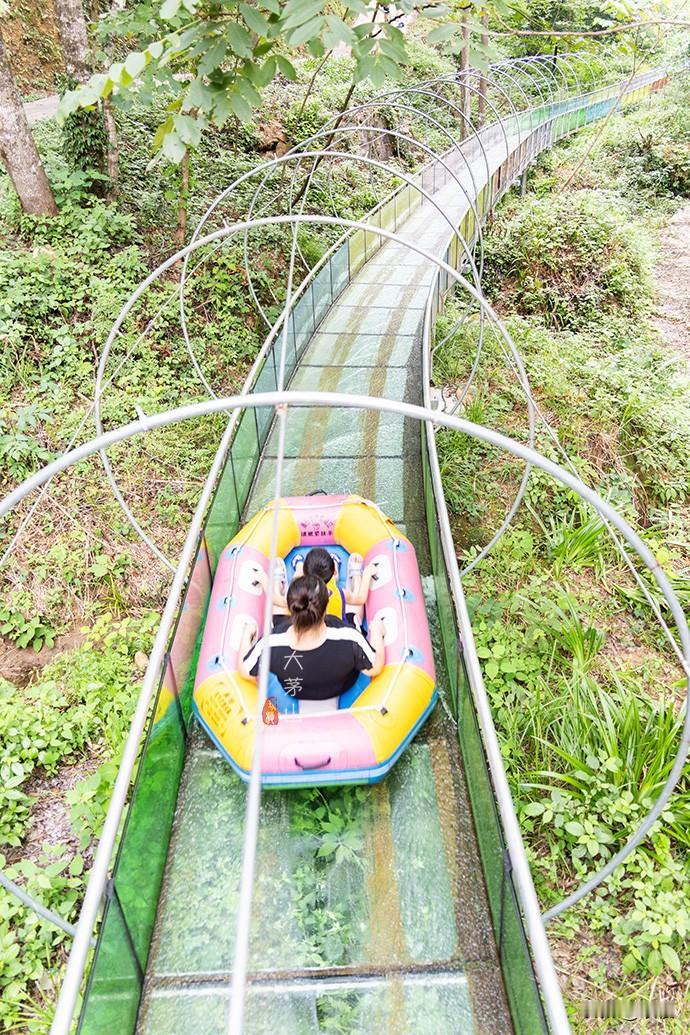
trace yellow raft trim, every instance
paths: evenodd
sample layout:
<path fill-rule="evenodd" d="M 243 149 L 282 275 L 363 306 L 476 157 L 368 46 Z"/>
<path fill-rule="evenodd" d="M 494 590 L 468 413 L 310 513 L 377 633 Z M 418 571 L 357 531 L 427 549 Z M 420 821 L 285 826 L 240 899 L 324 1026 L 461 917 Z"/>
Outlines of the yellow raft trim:
<path fill-rule="evenodd" d="M 406 661 L 402 666 L 398 663 L 386 665 L 380 674 L 372 680 L 349 710 L 366 731 L 371 741 L 377 763 L 383 762 L 393 754 L 409 734 L 430 704 L 436 684 L 425 671 Z M 386 715 L 380 710 L 385 699 Z M 391 684 L 393 688 L 386 700 Z"/>
<path fill-rule="evenodd" d="M 195 691 L 195 700 L 199 713 L 218 741 L 240 768 L 246 771 L 251 769 L 255 727 L 255 719 L 258 703 L 258 688 L 256 682 L 245 679 L 237 673 L 220 672 L 206 679 Z M 246 723 L 242 721 L 246 716 L 245 709 L 249 716 Z"/>
<path fill-rule="evenodd" d="M 230 550 L 237 547 L 246 546 L 253 548 L 264 554 L 268 561 L 270 554 L 273 524 L 273 506 L 270 504 L 255 515 L 235 536 L 228 544 L 225 549 Z M 279 503 L 278 525 L 277 555 L 283 557 L 300 544 L 301 538 L 298 524 L 292 509 L 288 504 Z"/>
<path fill-rule="evenodd" d="M 351 496 L 343 502 L 335 523 L 334 534 L 334 541 L 343 547 L 350 553 L 358 552 L 365 556 L 376 545 L 382 541 L 392 537 L 408 542 L 407 538 L 386 515 L 359 496 Z"/>

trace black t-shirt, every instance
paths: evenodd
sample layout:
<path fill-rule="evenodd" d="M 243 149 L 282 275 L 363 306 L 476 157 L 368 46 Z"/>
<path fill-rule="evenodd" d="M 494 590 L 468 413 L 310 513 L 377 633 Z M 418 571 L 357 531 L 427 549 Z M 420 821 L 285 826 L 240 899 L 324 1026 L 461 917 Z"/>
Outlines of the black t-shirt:
<path fill-rule="evenodd" d="M 309 700 L 322 700 L 340 695 L 350 688 L 357 673 L 372 668 L 375 662 L 375 652 L 361 633 L 347 623 L 329 621 L 326 628 L 326 640 L 318 647 L 306 650 L 294 649 L 289 643 L 289 635 L 287 631 L 272 632 L 269 637 L 270 653 L 270 671 L 277 676 L 286 692 L 292 696 Z M 246 655 L 245 662 L 251 674 L 257 677 L 264 640 L 262 636 Z"/>

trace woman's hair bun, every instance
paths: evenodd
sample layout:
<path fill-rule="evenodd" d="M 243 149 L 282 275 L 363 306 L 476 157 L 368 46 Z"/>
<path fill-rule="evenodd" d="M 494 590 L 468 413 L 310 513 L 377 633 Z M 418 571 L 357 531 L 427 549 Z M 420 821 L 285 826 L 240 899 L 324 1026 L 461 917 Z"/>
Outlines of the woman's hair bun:
<path fill-rule="evenodd" d="M 328 591 L 324 582 L 321 578 L 311 575 L 306 575 L 295 579 L 290 583 L 287 594 L 287 603 L 292 619 L 292 625 L 299 631 L 304 631 L 320 623 L 323 619 L 328 601 Z"/>

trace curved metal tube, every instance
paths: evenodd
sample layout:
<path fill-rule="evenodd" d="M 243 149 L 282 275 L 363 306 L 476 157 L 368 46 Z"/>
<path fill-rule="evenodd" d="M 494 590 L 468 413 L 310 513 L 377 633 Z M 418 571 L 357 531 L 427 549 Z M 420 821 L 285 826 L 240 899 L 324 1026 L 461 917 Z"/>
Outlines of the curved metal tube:
<path fill-rule="evenodd" d="M 109 458 L 103 453 L 101 460 L 107 477 L 116 498 L 129 522 L 143 540 L 171 571 L 174 567 L 144 531 L 126 503 L 115 480 Z M 102 381 L 115 334 L 112 330 L 102 350 L 96 377 L 96 402 L 94 408 L 95 425 L 99 434 L 103 431 L 100 404 L 102 393 Z M 458 239 L 478 281 L 479 277 L 470 251 L 464 239 L 448 217 L 431 195 L 409 177 L 395 170 L 395 175 L 412 186 L 429 202 L 434 206 L 442 217 L 448 222 Z M 273 160 L 270 164 L 274 166 L 282 165 L 296 157 L 300 160 L 322 155 L 326 153 L 333 157 L 350 157 L 346 152 L 330 151 L 299 152 L 298 156 L 287 154 Z M 447 170 L 463 192 L 468 197 L 467 193 L 455 174 L 440 157 L 435 157 Z M 366 164 L 388 170 L 386 165 L 373 159 L 364 158 L 360 156 L 359 160 Z M 245 226 L 275 225 L 275 220 L 265 219 L 247 222 Z M 255 168 L 240 176 L 233 186 L 235 187 L 256 173 Z M 206 241 L 221 239 L 212 234 Z M 336 225 L 345 225 L 345 221 L 336 221 Z M 194 244 L 194 251 L 199 243 L 198 237 Z M 427 150 L 426 145 L 418 145 Z M 172 297 L 176 296 L 178 287 Z"/>

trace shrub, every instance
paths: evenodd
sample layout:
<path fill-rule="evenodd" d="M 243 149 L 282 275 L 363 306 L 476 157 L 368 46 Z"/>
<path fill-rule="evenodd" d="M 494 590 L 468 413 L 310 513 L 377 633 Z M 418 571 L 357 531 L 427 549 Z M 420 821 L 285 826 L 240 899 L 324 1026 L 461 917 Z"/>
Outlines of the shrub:
<path fill-rule="evenodd" d="M 524 315 L 538 315 L 554 328 L 577 329 L 601 319 L 602 313 L 617 310 L 632 314 L 643 309 L 649 298 L 648 252 L 639 229 L 629 226 L 625 209 L 602 191 L 580 191 L 568 195 L 523 199 L 513 205 L 485 238 L 486 283 L 489 294 L 504 307 Z"/>

